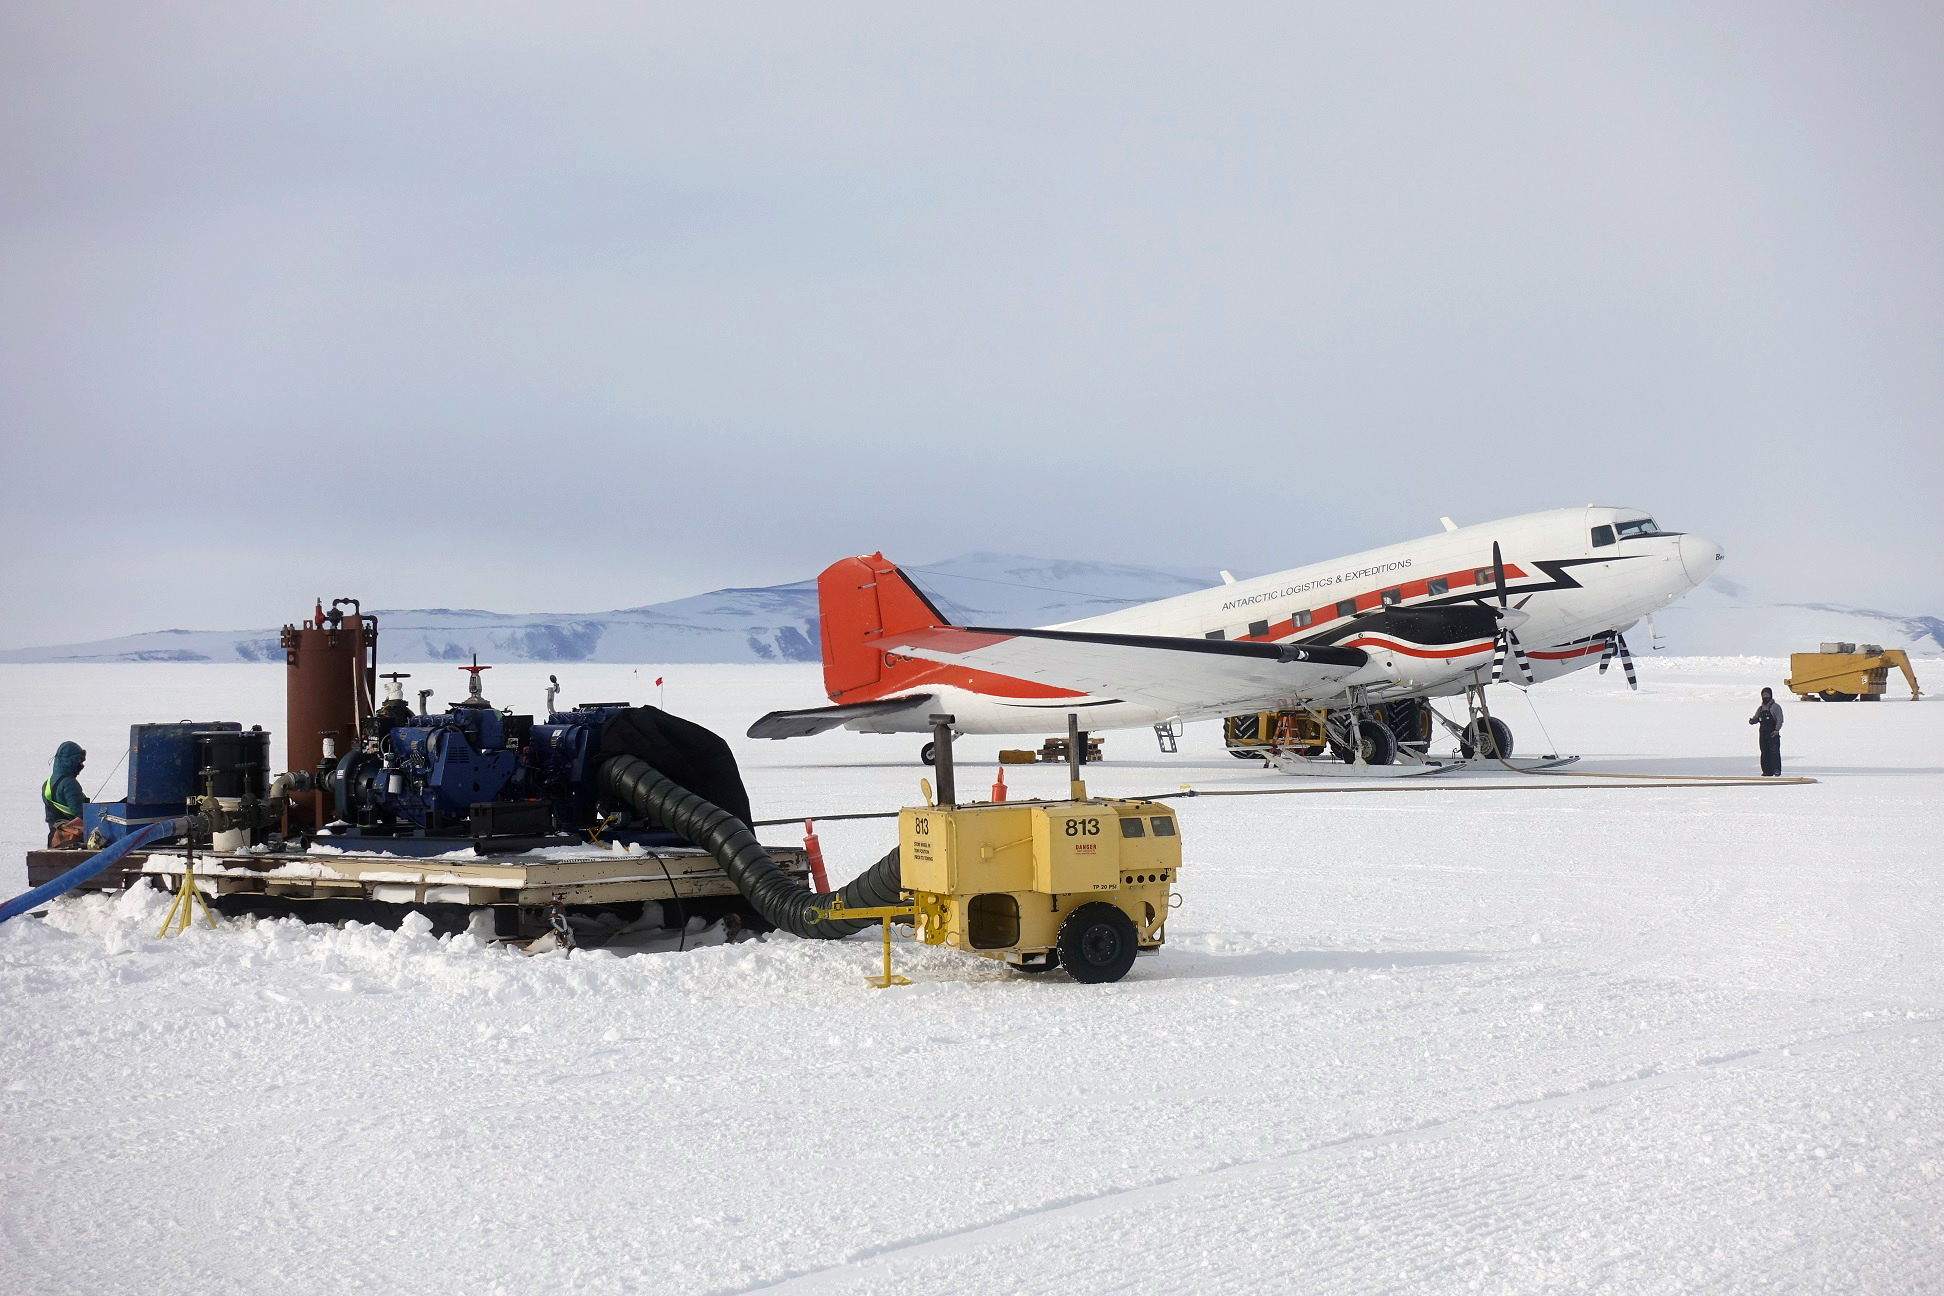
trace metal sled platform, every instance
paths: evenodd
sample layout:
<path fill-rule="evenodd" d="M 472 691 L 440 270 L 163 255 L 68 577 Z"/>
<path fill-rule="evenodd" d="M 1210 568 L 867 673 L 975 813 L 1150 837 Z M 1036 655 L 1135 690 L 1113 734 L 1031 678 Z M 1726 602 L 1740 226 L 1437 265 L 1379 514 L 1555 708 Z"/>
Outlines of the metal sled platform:
<path fill-rule="evenodd" d="M 745 909 L 746 903 L 710 853 L 689 846 L 606 850 L 592 845 L 554 847 L 507 855 L 477 855 L 469 848 L 426 858 L 368 852 L 327 851 L 246 853 L 195 852 L 193 866 L 196 889 L 225 914 L 254 913 L 328 922 L 356 919 L 393 927 L 411 910 L 425 911 L 439 930 L 465 930 L 475 909 L 491 910 L 494 934 L 511 939 L 546 931 L 552 911 L 591 910 L 659 902 L 711 917 Z M 103 873 L 88 890 L 119 890 L 144 884 L 175 891 L 192 860 L 181 848 L 171 847 L 130 854 L 120 868 Z M 77 851 L 34 851 L 27 857 L 30 885 L 55 877 L 85 857 Z M 809 887 L 809 868 L 800 847 L 765 847 L 777 866 Z"/>

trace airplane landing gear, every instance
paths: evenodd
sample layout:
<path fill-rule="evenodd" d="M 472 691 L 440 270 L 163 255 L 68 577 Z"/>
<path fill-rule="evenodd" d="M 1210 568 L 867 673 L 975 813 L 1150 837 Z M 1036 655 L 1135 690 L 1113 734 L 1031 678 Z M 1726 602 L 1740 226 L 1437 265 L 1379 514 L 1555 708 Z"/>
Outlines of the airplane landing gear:
<path fill-rule="evenodd" d="M 1475 755 L 1490 759 L 1509 759 L 1513 753 L 1513 735 L 1508 725 L 1495 717 L 1480 717 L 1467 724 L 1459 744 L 1461 757 L 1471 760 Z"/>
<path fill-rule="evenodd" d="M 928 741 L 921 747 L 920 758 L 922 764 L 929 767 L 936 765 L 937 744 L 933 741 Z"/>
<path fill-rule="evenodd" d="M 1330 746 L 1333 756 L 1347 764 L 1361 763 L 1374 766 L 1385 766 L 1395 762 L 1398 752 L 1397 737 L 1388 726 L 1375 720 L 1363 719 L 1356 722 L 1355 731 L 1358 750 L 1352 750 L 1348 743 L 1332 739 Z"/>

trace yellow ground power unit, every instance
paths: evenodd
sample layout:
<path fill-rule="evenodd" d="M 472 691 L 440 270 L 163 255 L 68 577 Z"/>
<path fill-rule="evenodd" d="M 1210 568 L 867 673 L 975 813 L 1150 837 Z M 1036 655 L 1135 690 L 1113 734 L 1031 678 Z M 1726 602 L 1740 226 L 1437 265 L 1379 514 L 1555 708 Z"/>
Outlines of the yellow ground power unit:
<path fill-rule="evenodd" d="M 899 817 L 901 904 L 863 908 L 819 908 L 818 917 L 878 919 L 883 923 L 884 971 L 872 981 L 880 987 L 907 983 L 891 970 L 891 924 L 909 919 L 915 939 L 992 958 L 1028 974 L 1063 968 L 1077 982 L 1102 983 L 1120 980 L 1140 955 L 1160 948 L 1182 858 L 1175 811 L 1158 801 L 1090 798 L 1080 777 L 1082 744 L 1076 715 L 1069 715 L 1069 800 L 957 802 L 950 715 L 933 715 L 937 801 L 925 787 L 926 806 L 904 808 Z"/>
<path fill-rule="evenodd" d="M 1881 700 L 1886 690 L 1890 667 L 1901 669 L 1914 701 L 1921 696 L 1908 655 L 1900 649 L 1884 649 L 1878 645 L 1841 642 L 1823 643 L 1819 652 L 1791 654 L 1791 674 L 1785 685 L 1804 701 L 1814 697 L 1826 701 Z"/>
<path fill-rule="evenodd" d="M 996 803 L 906 808 L 900 815 L 902 885 L 913 898 L 915 939 L 999 959 L 1026 973 L 1064 967 L 1073 980 L 1111 983 L 1127 973 L 1138 953 L 1156 951 L 1163 942 L 1172 889 L 1181 864 L 1180 840 L 1173 810 L 1158 802 L 1083 799 L 1048 803 Z"/>

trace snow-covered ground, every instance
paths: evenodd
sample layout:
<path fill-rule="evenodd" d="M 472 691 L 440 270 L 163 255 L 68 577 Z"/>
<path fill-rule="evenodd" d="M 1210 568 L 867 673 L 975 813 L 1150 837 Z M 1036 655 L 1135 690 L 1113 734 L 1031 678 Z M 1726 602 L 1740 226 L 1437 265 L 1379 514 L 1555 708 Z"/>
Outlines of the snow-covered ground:
<path fill-rule="evenodd" d="M 1944 706 L 1875 704 L 1788 704 L 1785 758 L 1817 785 L 1493 792 L 1436 786 L 1376 794 L 1185 800 L 1182 905 L 1164 951 L 1112 987 L 1016 976 L 972 957 L 899 945 L 905 989 L 866 988 L 873 945 L 767 940 L 669 954 L 519 956 L 461 937 L 241 922 L 158 942 L 160 897 L 91 898 L 0 929 L 0 1291 L 1018 1291 L 1938 1292 L 1944 1279 Z M 35 789 L 60 738 L 89 747 L 88 788 L 107 775 L 132 720 L 220 717 L 280 726 L 282 671 L 274 666 L 0 666 L 0 893 L 23 885 L 19 854 L 40 837 Z M 1641 693 L 1589 673 L 1535 691 L 1547 738 L 1516 693 L 1498 702 L 1526 751 L 1582 751 L 1591 769 L 1752 773 L 1754 690 L 1786 673 L 1780 660 L 1645 661 Z M 818 700 L 814 667 L 721 667 L 670 674 L 668 706 L 736 737 L 759 816 L 890 808 L 916 795 L 915 739 L 842 735 L 769 745 L 738 737 L 761 711 Z M 1170 758 L 1144 733 L 1113 734 L 1090 786 L 1107 794 L 1289 783 L 1221 754 L 1214 726 L 1198 725 Z M 652 699 L 653 667 L 574 667 L 567 697 Z M 835 874 L 853 872 L 892 843 L 886 823 L 823 826 Z M 510 665 L 487 676 L 494 701 L 537 707 L 546 667 Z M 982 786 L 998 739 L 963 742 L 961 787 Z M 1010 769 L 1015 795 L 1058 792 L 1063 769 Z"/>

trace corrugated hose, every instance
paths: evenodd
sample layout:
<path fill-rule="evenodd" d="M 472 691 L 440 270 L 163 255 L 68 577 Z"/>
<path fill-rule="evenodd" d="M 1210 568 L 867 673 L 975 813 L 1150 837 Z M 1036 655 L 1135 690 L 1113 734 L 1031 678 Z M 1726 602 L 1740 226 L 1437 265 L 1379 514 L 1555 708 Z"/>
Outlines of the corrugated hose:
<path fill-rule="evenodd" d="M 851 882 L 833 892 L 813 893 L 781 870 L 756 839 L 750 827 L 735 816 L 675 783 L 639 758 L 623 755 L 610 758 L 600 769 L 598 783 L 602 793 L 655 820 L 713 855 L 740 892 L 767 921 L 796 936 L 817 939 L 839 939 L 876 924 L 877 920 L 815 920 L 811 911 L 839 902 L 848 908 L 894 905 L 902 902 L 900 853 L 896 847 Z"/>

